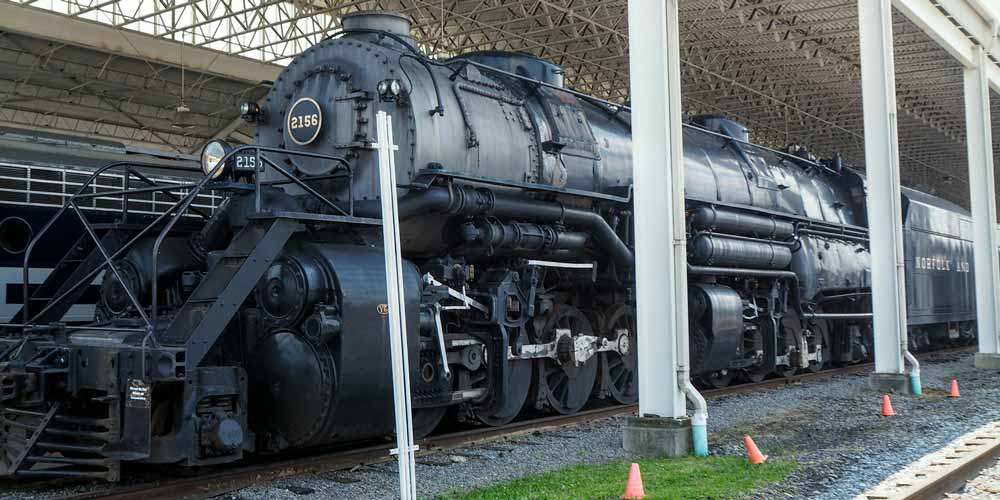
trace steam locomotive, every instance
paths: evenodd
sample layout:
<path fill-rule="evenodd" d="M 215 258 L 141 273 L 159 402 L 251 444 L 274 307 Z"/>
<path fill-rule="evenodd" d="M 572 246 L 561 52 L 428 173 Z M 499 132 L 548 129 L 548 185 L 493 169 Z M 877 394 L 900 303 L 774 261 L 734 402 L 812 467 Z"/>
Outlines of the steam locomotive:
<path fill-rule="evenodd" d="M 449 413 L 458 420 L 500 426 L 524 411 L 574 413 L 595 399 L 627 404 L 637 401 L 630 117 L 628 109 L 566 89 L 560 67 L 521 53 L 480 52 L 441 61 L 425 58 L 409 34 L 409 20 L 389 12 L 366 12 L 343 17 L 343 32 L 310 48 L 290 63 L 261 103 L 245 103 L 240 112 L 257 127 L 255 145 L 234 149 L 219 141 L 206 146 L 202 158 L 205 177 L 190 186 L 190 193 L 149 224 L 84 225 L 85 233 L 59 265 L 61 279 L 41 285 L 0 338 L 0 469 L 6 476 L 73 475 L 116 480 L 123 462 L 210 465 L 240 460 L 245 454 L 368 440 L 394 432 L 374 113 L 385 110 L 392 117 L 404 265 L 403 280 L 415 433 L 427 434 Z M 697 116 L 684 130 L 689 258 L 691 359 L 694 373 L 705 384 L 724 386 L 735 376 L 754 379 L 864 360 L 871 354 L 870 277 L 864 177 L 836 157 L 820 161 L 799 145 L 780 151 L 750 144 L 746 127 L 719 116 Z M 955 205 L 916 191 L 904 191 L 911 348 L 966 341 L 975 336 L 969 216 Z M 86 324 L 69 324 L 61 318 L 80 293 L 76 284 L 103 275 L 94 319 Z M 181 221 L 194 196 L 209 188 L 228 197 L 205 222 Z M 33 240 L 49 237 L 42 227 Z M 74 210 L 69 202 L 56 217 Z"/>

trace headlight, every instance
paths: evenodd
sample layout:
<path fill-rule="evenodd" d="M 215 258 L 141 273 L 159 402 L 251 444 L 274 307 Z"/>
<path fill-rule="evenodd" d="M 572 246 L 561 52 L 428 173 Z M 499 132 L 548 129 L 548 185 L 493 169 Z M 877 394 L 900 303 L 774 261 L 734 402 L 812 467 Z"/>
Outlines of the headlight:
<path fill-rule="evenodd" d="M 201 167 L 205 176 L 209 175 L 212 171 L 227 154 L 231 152 L 233 148 L 229 144 L 224 141 L 218 140 L 212 140 L 204 148 L 201 155 Z M 216 170 L 212 176 L 214 178 L 219 178 L 225 169 L 225 166 Z"/>
<path fill-rule="evenodd" d="M 240 106 L 240 114 L 243 119 L 249 123 L 257 121 L 261 111 L 259 105 L 253 101 L 243 101 Z"/>
<path fill-rule="evenodd" d="M 383 80 L 378 83 L 376 89 L 382 100 L 391 100 L 400 96 L 403 92 L 402 84 L 399 80 L 393 79 L 386 79 L 388 80 Z"/>

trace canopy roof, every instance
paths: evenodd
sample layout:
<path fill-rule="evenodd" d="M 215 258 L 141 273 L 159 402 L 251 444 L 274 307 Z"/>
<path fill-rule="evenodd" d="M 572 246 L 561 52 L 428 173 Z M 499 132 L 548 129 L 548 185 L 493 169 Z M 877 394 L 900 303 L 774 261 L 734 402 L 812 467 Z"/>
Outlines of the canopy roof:
<path fill-rule="evenodd" d="M 238 102 L 263 96 L 270 81 L 293 56 L 337 30 L 341 15 L 358 10 L 383 9 L 405 13 L 414 19 L 413 34 L 432 57 L 447 57 L 468 51 L 493 49 L 525 51 L 552 60 L 565 68 L 568 86 L 614 101 L 629 101 L 627 1 L 621 0 L 439 0 L 385 1 L 297 0 L 25 0 L 22 5 L 0 4 L 0 124 L 54 129 L 117 139 L 128 143 L 194 153 L 209 139 L 218 137 L 247 142 L 249 132 L 238 118 Z M 749 125 L 753 140 L 777 147 L 796 142 L 823 156 L 839 150 L 850 164 L 863 165 L 864 157 L 856 0 L 680 0 L 683 94 L 685 112 L 726 114 Z M 962 65 L 910 17 L 896 11 L 894 17 L 899 135 L 903 183 L 968 206 Z M 897 0 L 930 11 L 972 44 L 985 40 L 982 18 L 971 15 L 968 0 Z M 182 103 L 192 111 L 191 128 L 176 128 L 176 108 Z M 1000 99 L 992 99 L 994 129 L 1000 129 Z M 1000 138 L 995 132 L 994 151 L 1000 151 Z"/>

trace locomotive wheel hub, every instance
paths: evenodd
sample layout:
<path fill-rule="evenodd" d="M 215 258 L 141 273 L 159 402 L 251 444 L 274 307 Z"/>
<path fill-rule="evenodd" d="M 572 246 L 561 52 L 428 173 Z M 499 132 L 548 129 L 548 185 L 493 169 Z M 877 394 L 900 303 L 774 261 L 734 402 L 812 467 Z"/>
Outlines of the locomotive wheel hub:
<path fill-rule="evenodd" d="M 623 356 L 626 356 L 630 354 L 631 343 L 628 334 L 628 330 L 621 329 L 617 329 L 616 332 L 618 336 L 617 347 L 617 352 Z"/>
<path fill-rule="evenodd" d="M 535 356 L 537 404 L 563 414 L 575 413 L 581 409 L 590 398 L 597 376 L 598 366 L 595 354 L 604 346 L 601 338 L 593 335 L 593 331 L 588 319 L 579 309 L 566 305 L 557 305 L 536 334 L 536 341 L 543 341 L 531 349 L 536 352 Z M 561 361 L 569 355 L 570 362 Z"/>
<path fill-rule="evenodd" d="M 634 308 L 626 304 L 618 304 L 609 310 L 601 330 L 604 336 L 604 341 L 613 345 L 617 346 L 617 350 L 610 350 L 600 354 L 601 394 L 609 396 L 615 401 L 622 404 L 634 404 L 638 399 L 637 353 L 634 348 L 636 331 Z"/>

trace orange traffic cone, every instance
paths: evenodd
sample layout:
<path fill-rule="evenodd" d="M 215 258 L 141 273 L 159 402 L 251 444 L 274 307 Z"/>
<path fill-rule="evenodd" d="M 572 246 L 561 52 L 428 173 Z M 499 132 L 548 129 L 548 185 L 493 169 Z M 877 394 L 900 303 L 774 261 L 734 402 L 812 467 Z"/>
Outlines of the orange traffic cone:
<path fill-rule="evenodd" d="M 748 459 L 751 464 L 761 464 L 766 461 L 768 457 L 767 455 L 763 455 L 757 446 L 749 435 L 746 435 L 744 440 L 748 455 Z"/>
<path fill-rule="evenodd" d="M 957 380 L 952 379 L 951 383 L 949 397 L 955 398 L 959 398 L 960 394 Z"/>
<path fill-rule="evenodd" d="M 891 416 L 895 416 L 896 414 L 893 409 L 891 403 L 889 395 L 883 395 L 882 406 L 882 410 L 881 415 L 885 417 Z"/>
<path fill-rule="evenodd" d="M 639 465 L 632 462 L 624 494 L 619 498 L 624 499 L 641 499 L 645 498 L 645 495 L 640 472 Z"/>

